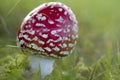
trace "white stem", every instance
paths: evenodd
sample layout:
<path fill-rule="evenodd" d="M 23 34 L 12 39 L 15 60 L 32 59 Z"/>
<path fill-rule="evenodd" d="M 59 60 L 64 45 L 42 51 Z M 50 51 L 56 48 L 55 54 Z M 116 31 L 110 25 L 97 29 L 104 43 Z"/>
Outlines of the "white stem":
<path fill-rule="evenodd" d="M 45 76 L 49 75 L 52 71 L 53 69 L 54 59 L 46 58 L 44 58 L 36 56 L 30 56 L 30 61 L 31 71 L 34 73 L 39 70 L 41 71 L 41 76 L 43 80 Z"/>

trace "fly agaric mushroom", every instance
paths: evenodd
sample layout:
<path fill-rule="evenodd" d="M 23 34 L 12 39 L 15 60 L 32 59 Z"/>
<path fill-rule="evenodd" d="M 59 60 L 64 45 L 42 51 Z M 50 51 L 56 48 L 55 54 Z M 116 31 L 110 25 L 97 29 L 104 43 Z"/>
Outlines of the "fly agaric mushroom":
<path fill-rule="evenodd" d="M 25 18 L 22 23 L 21 26 L 18 31 L 17 41 L 19 46 L 22 50 L 22 51 L 26 52 L 26 51 L 31 53 L 30 62 L 31 70 L 34 72 L 38 69 L 40 68 L 42 77 L 43 78 L 47 75 L 51 73 L 53 69 L 54 58 L 61 58 L 66 56 L 72 53 L 72 50 L 76 43 L 76 41 L 78 37 L 78 30 L 77 21 L 75 16 L 71 9 L 65 5 L 59 2 L 49 2 L 37 7 L 38 8 L 33 9 Z"/>

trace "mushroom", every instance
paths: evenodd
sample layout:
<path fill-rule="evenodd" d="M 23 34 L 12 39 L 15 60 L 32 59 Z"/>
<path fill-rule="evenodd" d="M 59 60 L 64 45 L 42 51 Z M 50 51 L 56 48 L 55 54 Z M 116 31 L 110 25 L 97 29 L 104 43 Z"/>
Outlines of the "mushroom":
<path fill-rule="evenodd" d="M 27 52 L 30 53 L 30 64 L 32 72 L 36 72 L 35 71 L 40 69 L 41 71 L 41 77 L 43 78 L 47 75 L 51 73 L 53 69 L 54 59 L 57 58 L 62 58 L 71 54 L 73 49 L 76 44 L 76 43 L 78 36 L 78 30 L 77 21 L 75 16 L 71 9 L 62 3 L 60 2 L 47 2 L 49 3 L 44 3 L 44 4 L 39 6 L 31 11 L 24 19 L 21 25 L 21 26 L 18 30 L 17 41 L 18 45 L 21 49 L 23 52 Z"/>

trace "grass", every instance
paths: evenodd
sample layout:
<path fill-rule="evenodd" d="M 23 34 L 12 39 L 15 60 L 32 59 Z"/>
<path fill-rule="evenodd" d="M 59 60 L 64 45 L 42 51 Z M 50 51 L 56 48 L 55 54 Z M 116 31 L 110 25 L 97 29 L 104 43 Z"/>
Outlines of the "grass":
<path fill-rule="evenodd" d="M 90 66 L 85 65 L 85 64 L 82 59 L 74 54 L 71 55 L 66 58 L 56 60 L 54 67 L 55 68 L 52 74 L 48 76 L 47 76 L 45 80 L 119 80 L 120 68 L 120 57 L 119 52 L 115 54 L 111 53 L 105 54 L 103 56 Z M 33 79 L 39 80 L 40 76 L 39 77 L 40 73 L 38 72 L 34 73 L 36 74 L 31 74 L 29 70 L 29 57 L 24 54 L 20 53 L 22 54 L 15 54 L 11 56 L 11 55 L 5 57 L 0 59 L 0 80 L 35 80 Z M 5 50 L 7 49 L 5 48 L 4 48 Z"/>
<path fill-rule="evenodd" d="M 88 1 L 90 0 L 58 0 L 60 1 L 71 7 L 73 11 L 76 15 L 78 21 L 79 31 L 79 37 L 77 45 L 73 53 L 69 56 L 65 58 L 61 59 L 57 59 L 54 65 L 54 70 L 52 74 L 47 76 L 44 80 L 119 80 L 120 68 L 120 36 L 119 38 L 120 31 L 119 33 L 120 27 L 120 16 L 119 5 L 120 1 L 118 0 L 100 0 L 98 1 L 94 0 Z M 17 30 L 20 26 L 21 23 L 23 19 L 29 12 L 30 11 L 37 6 L 45 2 L 48 2 L 48 0 L 33 0 L 29 0 L 29 4 L 28 5 L 28 0 L 12 0 L 8 2 L 8 0 L 2 0 L 4 1 L 0 1 L 0 80 L 39 80 L 39 78 L 40 72 L 36 72 L 35 74 L 31 74 L 29 71 L 29 57 L 25 55 L 22 54 L 21 50 L 12 45 L 16 45 L 16 40 Z M 49 0 L 50 1 L 56 1 L 54 0 Z"/>

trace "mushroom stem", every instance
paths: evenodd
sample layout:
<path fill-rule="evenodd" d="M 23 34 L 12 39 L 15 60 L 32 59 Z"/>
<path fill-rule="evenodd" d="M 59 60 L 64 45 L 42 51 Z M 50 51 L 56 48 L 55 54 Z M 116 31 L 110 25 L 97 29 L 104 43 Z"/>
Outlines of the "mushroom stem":
<path fill-rule="evenodd" d="M 41 71 L 41 78 L 44 79 L 45 77 L 46 76 L 50 74 L 51 72 L 52 74 L 53 69 L 54 59 L 48 58 L 44 58 L 36 56 L 32 56 L 34 55 L 30 56 L 30 63 L 31 71 L 34 73 L 39 70 Z"/>

